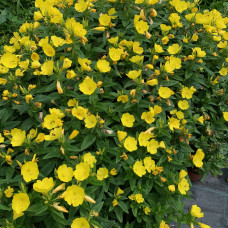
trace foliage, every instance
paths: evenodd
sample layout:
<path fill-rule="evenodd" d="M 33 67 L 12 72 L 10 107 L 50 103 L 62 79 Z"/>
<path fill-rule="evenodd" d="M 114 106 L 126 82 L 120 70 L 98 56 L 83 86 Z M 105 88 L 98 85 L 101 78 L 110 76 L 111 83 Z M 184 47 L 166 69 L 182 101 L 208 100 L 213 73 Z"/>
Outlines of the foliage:
<path fill-rule="evenodd" d="M 4 44 L 8 42 L 11 35 L 12 37 L 13 33 L 13 32 L 18 31 L 20 25 L 26 21 L 30 22 L 32 20 L 33 14 L 34 5 L 34 1 L 28 0 L 9 0 L 5 1 L 1 1 L 0 6 L 0 35 L 1 39 L 0 41 L 0 45 Z"/>
<path fill-rule="evenodd" d="M 148 0 L 107 0 L 92 0 L 75 2 L 71 0 L 35 0 L 34 21 L 20 25 L 19 32 L 14 33 L 8 44 L 1 47 L 0 70 L 0 90 L 2 99 L 0 103 L 1 135 L 0 133 L 1 188 L 0 223 L 4 227 L 103 227 L 156 227 L 165 228 L 173 221 L 190 225 L 198 224 L 202 227 L 209 227 L 196 221 L 204 215 L 198 206 L 193 205 L 190 212 L 185 213 L 183 209 L 186 198 L 190 198 L 191 183 L 187 173 L 187 167 L 197 168 L 205 176 L 209 171 L 214 175 L 220 174 L 227 160 L 227 139 L 228 103 L 227 93 L 228 89 L 227 76 L 228 65 L 227 46 L 228 34 L 227 30 L 228 18 L 223 17 L 217 10 L 198 12 L 198 1 L 188 1 L 174 0 L 168 1 Z"/>
<path fill-rule="evenodd" d="M 200 3 L 201 8 L 204 9 L 215 9 L 219 10 L 224 13 L 225 16 L 227 11 L 228 5 L 228 1 L 212 0 L 214 1 L 208 0 L 202 0 Z"/>

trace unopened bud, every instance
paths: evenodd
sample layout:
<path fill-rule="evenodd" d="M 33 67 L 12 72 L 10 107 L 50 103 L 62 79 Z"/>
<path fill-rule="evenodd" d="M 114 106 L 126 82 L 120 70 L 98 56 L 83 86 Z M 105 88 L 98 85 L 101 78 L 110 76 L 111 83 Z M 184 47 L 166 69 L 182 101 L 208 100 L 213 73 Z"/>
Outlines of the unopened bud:
<path fill-rule="evenodd" d="M 85 195 L 84 199 L 88 202 L 91 203 L 96 203 L 95 199 L 94 201 L 90 196 Z"/>
<path fill-rule="evenodd" d="M 59 192 L 57 191 L 61 191 L 65 190 L 65 183 L 64 183 L 60 185 L 55 188 L 52 192 L 52 194 Z"/>

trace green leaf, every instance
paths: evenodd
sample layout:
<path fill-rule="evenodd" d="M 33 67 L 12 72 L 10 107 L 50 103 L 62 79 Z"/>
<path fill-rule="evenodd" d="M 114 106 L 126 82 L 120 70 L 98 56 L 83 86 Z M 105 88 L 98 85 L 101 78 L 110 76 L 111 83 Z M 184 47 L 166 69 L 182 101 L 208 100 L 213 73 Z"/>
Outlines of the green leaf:
<path fill-rule="evenodd" d="M 106 53 L 106 50 L 103 49 L 99 47 L 95 47 L 90 50 L 93 52 L 103 53 L 102 52 Z"/>
<path fill-rule="evenodd" d="M 0 24 L 2 24 L 6 21 L 7 15 L 7 11 L 6 10 L 2 10 L 0 16 Z"/>
<path fill-rule="evenodd" d="M 93 134 L 90 134 L 86 136 L 83 141 L 81 146 L 81 150 L 84 150 L 90 146 L 95 142 L 96 138 L 97 137 Z"/>
<path fill-rule="evenodd" d="M 118 205 L 119 205 L 121 209 L 127 213 L 128 213 L 128 208 L 126 204 L 122 201 L 118 201 Z"/>
<path fill-rule="evenodd" d="M 118 207 L 114 207 L 114 211 L 118 219 L 122 224 L 123 221 L 123 215 L 122 210 Z"/>
<path fill-rule="evenodd" d="M 132 175 L 129 179 L 130 187 L 132 191 L 135 189 L 136 181 L 136 177 L 135 177 Z"/>
<path fill-rule="evenodd" d="M 103 201 L 95 205 L 92 209 L 97 212 L 99 213 L 101 210 L 103 206 L 104 202 Z"/>
<path fill-rule="evenodd" d="M 0 205 L 0 210 L 9 211 L 13 210 L 12 209 L 1 204 Z"/>
<path fill-rule="evenodd" d="M 57 157 L 57 158 L 61 156 L 61 153 L 59 149 L 57 147 L 56 150 L 54 150 L 45 155 L 42 159 L 47 159 Z"/>

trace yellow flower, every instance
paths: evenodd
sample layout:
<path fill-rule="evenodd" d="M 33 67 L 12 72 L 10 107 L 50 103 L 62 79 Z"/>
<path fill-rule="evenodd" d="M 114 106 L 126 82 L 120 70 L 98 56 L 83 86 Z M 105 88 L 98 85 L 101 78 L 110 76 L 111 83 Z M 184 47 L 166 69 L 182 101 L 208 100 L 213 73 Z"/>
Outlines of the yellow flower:
<path fill-rule="evenodd" d="M 127 132 L 121 131 L 117 131 L 118 140 L 121 142 L 127 135 Z"/>
<path fill-rule="evenodd" d="M 47 177 L 45 178 L 41 181 L 42 180 L 37 180 L 36 183 L 33 184 L 33 189 L 37 192 L 41 192 L 39 193 L 45 194 L 51 190 L 54 186 L 53 178 L 52 177 L 48 178 Z"/>
<path fill-rule="evenodd" d="M 151 211 L 149 207 L 145 207 L 144 210 L 144 212 L 147 216 Z"/>
<path fill-rule="evenodd" d="M 19 214 L 24 211 L 27 210 L 30 204 L 29 195 L 28 197 L 27 193 L 18 193 L 13 196 L 12 204 L 12 208 L 15 213 Z"/>
<path fill-rule="evenodd" d="M 78 106 L 77 108 L 73 108 L 72 110 L 72 114 L 73 116 L 79 118 L 77 119 L 82 120 L 86 117 L 87 113 L 88 110 L 82 107 L 83 106 Z"/>
<path fill-rule="evenodd" d="M 204 122 L 204 116 L 201 116 L 196 120 L 203 124 Z"/>
<path fill-rule="evenodd" d="M 177 119 L 173 117 L 171 117 L 170 119 L 169 117 L 169 122 L 168 123 L 169 127 L 173 132 L 174 128 L 176 129 L 179 129 L 180 127 L 180 120 Z"/>
<path fill-rule="evenodd" d="M 193 162 L 196 167 L 202 168 L 203 167 L 203 163 L 202 160 L 204 159 L 205 155 L 203 151 L 201 150 L 203 149 L 199 149 L 195 152 L 197 153 L 193 156 Z"/>
<path fill-rule="evenodd" d="M 71 225 L 71 228 L 90 228 L 89 222 L 85 219 L 85 218 L 82 217 L 74 219 Z"/>
<path fill-rule="evenodd" d="M 115 198 L 112 202 L 113 207 L 114 207 L 119 204 L 118 203 L 118 202 Z"/>
<path fill-rule="evenodd" d="M 8 163 L 6 164 L 12 165 L 12 157 L 9 155 L 5 155 L 5 161 Z"/>
<path fill-rule="evenodd" d="M 97 171 L 97 179 L 101 181 L 107 178 L 108 176 L 108 169 L 106 168 L 99 168 Z"/>
<path fill-rule="evenodd" d="M 183 89 L 182 87 L 181 92 L 182 98 L 191 99 L 193 95 L 193 94 L 196 90 L 192 85 L 191 88 L 190 88 L 183 86 Z"/>
<path fill-rule="evenodd" d="M 191 210 L 190 212 L 193 217 L 201 218 L 204 217 L 204 213 L 201 212 L 201 208 L 196 205 L 192 205 Z"/>
<path fill-rule="evenodd" d="M 126 74 L 129 78 L 134 80 L 138 78 L 141 74 L 142 70 L 137 70 L 139 71 L 135 70 L 131 70 L 133 71 L 129 71 L 128 74 Z"/>
<path fill-rule="evenodd" d="M 119 48 L 109 48 L 109 55 L 113 62 L 114 60 L 115 62 L 120 60 L 121 56 L 124 52 L 123 49 Z"/>
<path fill-rule="evenodd" d="M 137 41 L 136 40 L 133 44 L 133 52 L 134 52 L 140 55 L 143 53 L 143 49 L 144 48 L 140 47 L 140 43 Z"/>
<path fill-rule="evenodd" d="M 97 84 L 93 81 L 94 80 L 88 77 L 86 77 L 83 81 L 83 82 L 79 84 L 79 90 L 84 94 L 89 95 L 93 94 L 97 87 Z"/>
<path fill-rule="evenodd" d="M 175 185 L 169 185 L 168 187 L 169 191 L 174 192 L 175 192 Z"/>
<path fill-rule="evenodd" d="M 72 61 L 70 59 L 66 58 L 65 58 L 63 62 L 63 64 L 62 69 L 66 69 L 71 67 L 72 63 Z"/>
<path fill-rule="evenodd" d="M 152 109 L 151 111 L 145 112 L 142 113 L 141 118 L 142 119 L 144 120 L 149 124 L 153 123 L 155 121 L 154 114 L 154 110 Z"/>
<path fill-rule="evenodd" d="M 84 200 L 85 194 L 84 189 L 81 187 L 74 185 L 67 187 L 66 191 L 63 194 L 64 199 L 68 204 L 73 206 L 76 207 L 82 204 Z"/>
<path fill-rule="evenodd" d="M 143 161 L 145 167 L 148 172 L 150 173 L 152 173 L 150 172 L 155 170 L 155 161 L 150 157 L 145 157 Z"/>
<path fill-rule="evenodd" d="M 224 68 L 224 66 L 219 72 L 220 75 L 222 76 L 226 76 L 228 73 L 228 68 Z"/>
<path fill-rule="evenodd" d="M 141 146 L 147 147 L 147 146 L 149 143 L 150 138 L 151 138 L 154 136 L 148 133 L 142 132 L 139 134 L 138 140 L 139 142 L 140 147 Z"/>
<path fill-rule="evenodd" d="M 160 24 L 160 27 L 162 31 L 167 32 L 173 28 L 170 26 L 165 25 L 167 24 Z"/>
<path fill-rule="evenodd" d="M 164 51 L 161 45 L 159 45 L 155 43 L 154 46 L 156 54 L 157 53 L 163 53 Z"/>
<path fill-rule="evenodd" d="M 5 85 L 7 82 L 7 80 L 3 78 L 0 78 L 0 85 Z"/>
<path fill-rule="evenodd" d="M 116 46 L 118 42 L 119 38 L 118 36 L 114 37 L 113 37 L 109 39 L 108 38 L 108 42 Z"/>
<path fill-rule="evenodd" d="M 182 169 L 179 174 L 179 180 L 183 179 L 184 177 L 188 175 L 188 173 L 184 170 Z"/>
<path fill-rule="evenodd" d="M 77 76 L 77 74 L 72 70 L 68 70 L 66 76 L 68 79 L 71 79 Z"/>
<path fill-rule="evenodd" d="M 176 115 L 179 120 L 184 119 L 184 113 L 180 111 L 179 111 L 175 113 L 177 114 Z"/>
<path fill-rule="evenodd" d="M 35 140 L 37 143 L 43 142 L 44 140 L 45 134 L 43 133 L 39 133 Z"/>
<path fill-rule="evenodd" d="M 56 116 L 61 119 L 66 115 L 59 109 L 53 108 L 49 108 L 49 110 L 52 115 L 56 115 Z"/>
<path fill-rule="evenodd" d="M 14 128 L 13 130 L 12 128 L 10 135 L 11 133 L 12 138 L 11 139 L 11 143 L 13 147 L 20 146 L 22 145 L 26 137 L 26 133 L 25 131 L 20 129 Z"/>
<path fill-rule="evenodd" d="M 88 5 L 84 0 L 79 0 L 78 3 L 75 4 L 75 7 L 76 11 L 81 12 L 83 12 L 87 9 Z"/>
<path fill-rule="evenodd" d="M 183 178 L 182 178 L 178 185 L 178 189 L 182 195 L 185 195 L 186 193 L 189 189 L 189 184 L 187 179 Z"/>
<path fill-rule="evenodd" d="M 52 75 L 53 73 L 54 65 L 54 61 L 52 60 L 48 61 L 45 61 L 41 68 L 41 74 L 44 75 Z"/>
<path fill-rule="evenodd" d="M 166 222 L 162 220 L 162 222 L 160 224 L 159 228 L 169 228 L 169 225 L 165 223 Z"/>
<path fill-rule="evenodd" d="M 157 149 L 160 147 L 158 141 L 154 140 L 156 139 L 151 139 L 148 144 L 147 147 L 147 151 L 152 154 L 156 154 L 157 153 Z"/>
<path fill-rule="evenodd" d="M 55 128 L 51 130 L 49 135 L 45 135 L 44 138 L 46 141 L 52 141 L 57 139 L 61 137 L 63 129 L 61 128 L 63 127 L 57 127 L 59 128 Z"/>
<path fill-rule="evenodd" d="M 70 99 L 67 104 L 69 107 L 77 106 L 78 105 L 78 101 L 74 98 L 72 99 Z"/>
<path fill-rule="evenodd" d="M 134 173 L 138 175 L 140 177 L 141 177 L 146 174 L 146 169 L 143 165 L 142 161 L 136 161 L 134 165 L 133 164 L 133 169 Z"/>
<path fill-rule="evenodd" d="M 57 174 L 59 179 L 64 182 L 68 182 L 72 180 L 73 174 L 73 169 L 71 167 L 67 167 L 67 166 L 68 165 L 64 164 L 60 166 L 59 166 L 57 170 Z"/>
<path fill-rule="evenodd" d="M 115 8 L 110 8 L 108 11 L 108 15 L 112 17 L 110 18 L 114 19 L 118 17 L 119 16 L 111 16 L 117 12 L 116 11 Z"/>
<path fill-rule="evenodd" d="M 198 40 L 198 35 L 197 34 L 193 34 L 192 38 L 190 39 L 195 42 Z"/>
<path fill-rule="evenodd" d="M 165 44 L 167 44 L 169 41 L 169 37 L 168 36 L 164 36 L 162 39 L 162 43 Z"/>
<path fill-rule="evenodd" d="M 144 199 L 141 193 L 137 193 L 139 194 L 135 194 L 135 201 L 138 203 L 143 203 L 144 201 Z"/>
<path fill-rule="evenodd" d="M 78 60 L 78 62 L 81 66 L 82 70 L 88 71 L 92 71 L 91 67 L 89 65 L 91 64 L 91 60 L 84 58 L 83 59 L 79 57 Z"/>
<path fill-rule="evenodd" d="M 120 95 L 117 99 L 118 102 L 122 101 L 120 102 L 124 103 L 128 102 L 129 99 L 127 95 Z"/>
<path fill-rule="evenodd" d="M 124 191 L 118 187 L 116 195 L 118 196 L 124 193 Z"/>
<path fill-rule="evenodd" d="M 183 110 L 187 110 L 189 107 L 188 101 L 186 100 L 180 100 L 178 103 L 179 108 Z"/>
<path fill-rule="evenodd" d="M 75 178 L 79 181 L 82 181 L 88 178 L 90 174 L 90 168 L 89 164 L 82 162 L 80 162 L 80 163 L 76 165 L 76 171 L 75 169 L 74 174 Z"/>
<path fill-rule="evenodd" d="M 53 47 L 49 44 L 46 44 L 42 46 L 44 52 L 47 56 L 52 57 L 55 55 L 55 51 Z"/>
<path fill-rule="evenodd" d="M 97 65 L 96 65 L 99 71 L 103 73 L 106 73 L 110 71 L 111 69 L 109 62 L 105 60 L 98 60 Z"/>
<path fill-rule="evenodd" d="M 55 36 L 51 36 L 51 39 L 54 46 L 57 47 L 63 46 L 66 42 L 65 40 L 61 38 L 54 35 Z M 32 59 L 33 61 L 38 60 L 37 57 L 36 59 Z"/>
<path fill-rule="evenodd" d="M 135 120 L 134 116 L 128 113 L 124 113 L 121 118 L 122 125 L 126 127 L 133 127 L 133 122 L 134 124 Z"/>
<path fill-rule="evenodd" d="M 159 2 L 159 0 L 148 0 L 148 5 L 153 5 Z"/>
<path fill-rule="evenodd" d="M 228 112 L 223 112 L 223 116 L 226 122 L 227 120 L 228 122 Z"/>
<path fill-rule="evenodd" d="M 140 4 L 144 3 L 144 0 L 135 0 L 135 4 Z"/>
<path fill-rule="evenodd" d="M 190 2 L 187 2 L 179 0 L 171 0 L 170 3 L 171 5 L 175 7 L 175 8 L 178 12 L 182 12 L 187 9 L 188 9 L 189 5 L 190 7 Z"/>
<path fill-rule="evenodd" d="M 94 165 L 97 161 L 95 157 L 96 156 L 93 156 L 90 152 L 83 155 L 83 161 L 87 164 L 92 168 L 94 167 Z"/>
<path fill-rule="evenodd" d="M 44 121 L 42 124 L 42 127 L 49 129 L 51 129 L 62 126 L 63 125 L 62 123 L 63 121 L 55 114 L 49 114 L 45 116 Z"/>
<path fill-rule="evenodd" d="M 125 139 L 124 144 L 125 149 L 126 149 L 130 152 L 137 150 L 137 140 L 133 137 L 129 136 Z"/>
<path fill-rule="evenodd" d="M 30 161 L 28 162 L 26 162 L 21 168 L 21 174 L 23 177 L 23 178 L 26 182 L 30 182 L 32 180 L 36 180 L 38 178 L 39 172 L 38 166 L 36 162 Z"/>
<path fill-rule="evenodd" d="M 17 67 L 18 63 L 18 59 L 16 55 L 11 53 L 5 53 L 1 58 L 0 62 L 6 67 L 9 68 L 13 68 Z"/>
<path fill-rule="evenodd" d="M 103 26 L 108 26 L 110 24 L 111 20 L 111 16 L 110 16 L 107 14 L 102 14 L 99 19 L 100 24 Z"/>
<path fill-rule="evenodd" d="M 174 73 L 172 72 L 176 69 L 180 69 L 181 67 L 181 59 L 179 58 L 177 58 L 172 55 L 171 55 L 168 61 L 166 61 L 164 68 L 166 72 L 170 73 Z"/>
<path fill-rule="evenodd" d="M 182 48 L 178 45 L 180 44 L 174 44 L 170 46 L 169 46 L 167 50 L 169 53 L 170 54 L 172 54 L 173 55 L 178 53 L 181 49 Z"/>
<path fill-rule="evenodd" d="M 183 26 L 181 22 L 180 24 L 180 17 L 177 13 L 173 13 L 169 15 L 171 16 L 168 18 L 172 24 L 173 26 L 182 27 Z"/>
<path fill-rule="evenodd" d="M 8 187 L 4 192 L 4 194 L 5 194 L 7 198 L 11 198 L 13 195 L 14 189 L 9 186 Z"/>
<path fill-rule="evenodd" d="M 114 167 L 110 172 L 111 175 L 113 176 L 117 175 L 117 171 Z"/>
<path fill-rule="evenodd" d="M 141 65 L 143 63 L 144 57 L 145 56 L 141 56 L 138 55 L 134 56 L 129 59 L 130 61 L 139 65 Z"/>
<path fill-rule="evenodd" d="M 26 103 L 30 103 L 28 102 L 33 99 L 33 96 L 30 94 L 29 94 L 25 96 Z"/>
<path fill-rule="evenodd" d="M 160 97 L 164 98 L 165 99 L 169 98 L 171 95 L 174 95 L 174 92 L 170 89 L 167 87 L 160 87 L 158 92 Z"/>
<path fill-rule="evenodd" d="M 97 119 L 96 116 L 92 115 L 87 115 L 84 120 L 85 124 L 86 129 L 87 128 L 91 128 L 95 127 L 97 123 Z"/>
<path fill-rule="evenodd" d="M 205 57 L 206 53 L 205 51 L 202 51 L 200 47 L 195 47 L 197 48 L 192 49 L 192 54 L 197 57 L 201 57 L 199 58 L 204 57 Z"/>
<path fill-rule="evenodd" d="M 137 21 L 135 24 L 135 27 L 138 33 L 140 34 L 144 34 L 148 31 L 149 27 L 149 26 L 146 21 L 145 23 L 143 20 L 139 20 L 141 21 Z"/>

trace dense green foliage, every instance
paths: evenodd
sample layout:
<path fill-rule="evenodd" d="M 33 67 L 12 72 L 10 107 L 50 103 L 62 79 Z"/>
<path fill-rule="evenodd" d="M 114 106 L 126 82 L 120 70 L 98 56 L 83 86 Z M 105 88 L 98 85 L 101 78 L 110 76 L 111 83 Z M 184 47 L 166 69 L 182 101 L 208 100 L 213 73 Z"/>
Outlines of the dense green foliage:
<path fill-rule="evenodd" d="M 26 21 L 31 21 L 33 16 L 34 6 L 34 0 L 9 0 L 5 1 L 0 1 L 0 45 L 8 42 L 9 38 L 13 33 L 14 32 L 19 30 L 20 25 Z"/>

